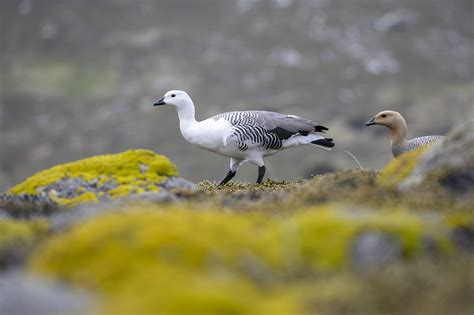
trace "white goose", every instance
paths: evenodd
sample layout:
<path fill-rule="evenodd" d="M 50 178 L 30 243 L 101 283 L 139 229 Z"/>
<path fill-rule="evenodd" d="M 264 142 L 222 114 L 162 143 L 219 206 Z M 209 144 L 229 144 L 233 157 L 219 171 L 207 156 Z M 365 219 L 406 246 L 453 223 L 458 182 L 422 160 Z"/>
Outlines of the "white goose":
<path fill-rule="evenodd" d="M 258 167 L 258 176 L 257 183 L 261 183 L 265 174 L 264 157 L 274 154 L 284 149 L 308 144 L 312 144 L 328 150 L 334 146 L 334 141 L 315 132 L 323 132 L 328 129 L 313 122 L 293 115 L 287 115 L 266 111 L 238 111 L 223 113 L 198 122 L 195 118 L 195 107 L 193 101 L 185 91 L 173 90 L 167 92 L 161 99 L 154 103 L 154 106 L 165 105 L 174 105 L 178 113 L 181 133 L 187 141 L 202 148 L 231 158 L 230 163 L 230 169 L 226 177 L 219 184 L 224 185 L 234 177 L 240 165 L 249 162 Z"/>

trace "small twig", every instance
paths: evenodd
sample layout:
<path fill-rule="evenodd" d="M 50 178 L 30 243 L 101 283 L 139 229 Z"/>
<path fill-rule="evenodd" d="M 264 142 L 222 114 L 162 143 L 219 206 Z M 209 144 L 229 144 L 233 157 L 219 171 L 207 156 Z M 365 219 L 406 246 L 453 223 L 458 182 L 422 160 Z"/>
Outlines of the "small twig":
<path fill-rule="evenodd" d="M 357 164 L 362 171 L 364 168 L 358 160 L 350 151 L 346 150 L 344 150 Z"/>

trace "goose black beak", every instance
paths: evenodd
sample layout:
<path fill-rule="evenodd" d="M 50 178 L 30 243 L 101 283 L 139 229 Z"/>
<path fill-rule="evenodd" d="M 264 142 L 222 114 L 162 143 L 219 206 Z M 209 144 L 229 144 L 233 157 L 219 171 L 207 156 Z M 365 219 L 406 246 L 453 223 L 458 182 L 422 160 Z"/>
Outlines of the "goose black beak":
<path fill-rule="evenodd" d="M 163 97 L 157 101 L 153 104 L 153 106 L 166 105 L 166 102 L 164 102 L 164 97 Z"/>
<path fill-rule="evenodd" d="M 377 123 L 375 121 L 375 117 L 372 118 L 368 121 L 365 123 L 365 127 L 366 126 L 376 125 Z"/>

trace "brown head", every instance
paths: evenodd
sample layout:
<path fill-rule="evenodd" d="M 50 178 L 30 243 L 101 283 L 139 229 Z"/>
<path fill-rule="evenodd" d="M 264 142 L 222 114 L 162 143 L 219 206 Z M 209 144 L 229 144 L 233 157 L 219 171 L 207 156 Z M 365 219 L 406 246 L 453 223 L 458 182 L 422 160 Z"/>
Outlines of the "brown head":
<path fill-rule="evenodd" d="M 372 119 L 371 119 L 365 123 L 365 126 L 380 125 L 388 127 L 390 131 L 390 136 L 392 145 L 401 145 L 406 142 L 407 126 L 405 120 L 399 112 L 388 110 L 377 113 Z"/>
<path fill-rule="evenodd" d="M 402 126 L 406 126 L 406 123 L 403 117 L 399 112 L 388 110 L 377 113 L 375 116 L 365 123 L 365 126 L 378 125 L 386 126 L 390 129 L 396 129 Z"/>

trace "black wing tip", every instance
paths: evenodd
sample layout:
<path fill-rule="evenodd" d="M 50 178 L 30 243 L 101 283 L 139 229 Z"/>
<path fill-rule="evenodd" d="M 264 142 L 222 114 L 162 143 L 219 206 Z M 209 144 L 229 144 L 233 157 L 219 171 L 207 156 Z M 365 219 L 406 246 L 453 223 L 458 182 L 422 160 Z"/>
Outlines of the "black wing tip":
<path fill-rule="evenodd" d="M 327 127 L 319 125 L 316 125 L 314 129 L 317 132 L 326 133 L 324 132 L 330 130 Z"/>
<path fill-rule="evenodd" d="M 321 139 L 313 141 L 310 143 L 317 145 L 325 147 L 327 147 L 331 148 L 335 146 L 335 143 L 334 143 L 332 138 L 324 138 L 326 139 Z"/>

